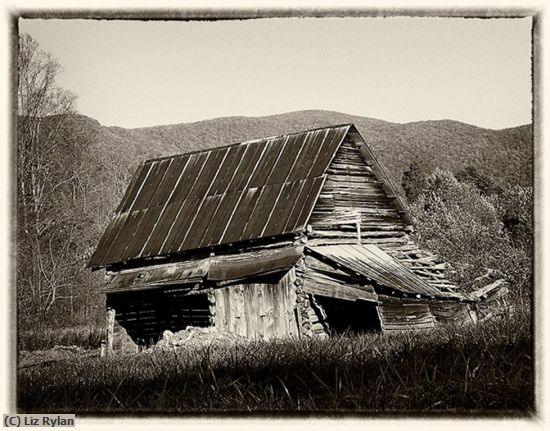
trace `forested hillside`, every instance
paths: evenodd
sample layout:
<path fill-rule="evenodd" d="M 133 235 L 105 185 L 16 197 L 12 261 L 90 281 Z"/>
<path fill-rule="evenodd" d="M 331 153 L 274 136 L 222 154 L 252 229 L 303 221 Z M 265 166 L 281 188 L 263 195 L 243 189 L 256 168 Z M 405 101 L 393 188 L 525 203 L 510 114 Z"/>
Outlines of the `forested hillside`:
<path fill-rule="evenodd" d="M 230 117 L 185 124 L 170 125 L 133 129 L 100 126 L 97 122 L 90 120 L 90 127 L 98 132 L 97 150 L 118 160 L 121 165 L 130 167 L 147 158 L 173 154 L 223 145 L 269 136 L 273 136 L 336 124 L 353 123 L 372 147 L 394 181 L 400 182 L 401 173 L 415 160 L 422 160 L 434 167 L 456 171 L 472 165 L 491 176 L 523 185 L 530 184 L 532 176 L 532 134 L 530 125 L 500 130 L 485 129 L 451 120 L 429 121 L 400 124 L 369 118 L 328 111 L 301 111 L 265 117 Z"/>

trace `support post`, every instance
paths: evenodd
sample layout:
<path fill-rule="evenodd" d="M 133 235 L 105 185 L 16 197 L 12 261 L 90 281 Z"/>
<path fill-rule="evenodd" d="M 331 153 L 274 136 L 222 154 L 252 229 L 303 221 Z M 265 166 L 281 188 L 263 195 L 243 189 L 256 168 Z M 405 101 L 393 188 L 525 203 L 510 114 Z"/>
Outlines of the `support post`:
<path fill-rule="evenodd" d="M 107 326 L 106 331 L 107 329 L 106 352 L 106 356 L 111 356 L 113 353 L 113 345 L 114 331 L 115 313 L 115 309 L 111 308 L 107 308 Z"/>
<path fill-rule="evenodd" d="M 209 304 L 210 321 L 210 325 L 214 327 L 216 326 L 216 301 L 215 294 L 213 290 L 211 290 L 207 292 L 207 296 Z"/>

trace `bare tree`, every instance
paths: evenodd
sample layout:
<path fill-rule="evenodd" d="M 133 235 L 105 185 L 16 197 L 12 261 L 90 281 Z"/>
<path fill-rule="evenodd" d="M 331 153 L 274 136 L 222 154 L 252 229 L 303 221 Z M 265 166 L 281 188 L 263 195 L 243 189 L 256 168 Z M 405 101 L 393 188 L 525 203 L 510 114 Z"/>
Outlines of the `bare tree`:
<path fill-rule="evenodd" d="M 75 116 L 76 95 L 56 85 L 56 78 L 61 70 L 60 64 L 48 53 L 40 49 L 38 44 L 29 34 L 22 34 L 19 39 L 17 100 L 18 104 L 17 139 L 17 183 L 18 263 L 17 267 L 19 310 L 20 322 L 38 315 L 46 316 L 57 301 L 67 296 L 67 292 L 72 291 L 71 269 L 79 258 L 77 251 L 79 234 L 82 228 L 78 221 L 78 206 L 81 200 L 80 193 L 86 188 L 81 179 L 83 153 L 85 149 Z"/>

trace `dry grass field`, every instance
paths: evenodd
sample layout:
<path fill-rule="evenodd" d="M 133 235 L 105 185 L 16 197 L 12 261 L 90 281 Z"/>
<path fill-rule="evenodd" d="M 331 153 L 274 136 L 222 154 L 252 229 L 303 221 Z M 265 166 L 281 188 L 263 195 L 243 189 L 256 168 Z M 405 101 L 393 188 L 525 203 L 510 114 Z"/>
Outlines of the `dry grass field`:
<path fill-rule="evenodd" d="M 18 371 L 18 406 L 21 412 L 73 412 L 92 415 L 101 414 L 131 413 L 199 415 L 205 413 L 322 414 L 389 414 L 528 415 L 534 412 L 533 344 L 530 319 L 518 314 L 459 328 L 446 327 L 431 331 L 382 334 L 349 335 L 320 340 L 253 341 L 234 343 L 210 343 L 174 350 L 148 351 L 133 355 L 100 358 L 96 350 L 33 363 L 28 360 L 38 353 L 26 353 Z"/>

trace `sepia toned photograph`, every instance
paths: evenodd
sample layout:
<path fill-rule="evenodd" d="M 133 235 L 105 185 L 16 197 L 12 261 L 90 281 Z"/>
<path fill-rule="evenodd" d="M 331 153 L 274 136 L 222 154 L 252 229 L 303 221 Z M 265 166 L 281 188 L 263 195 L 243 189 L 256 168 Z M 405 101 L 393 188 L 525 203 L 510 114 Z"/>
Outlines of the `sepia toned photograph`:
<path fill-rule="evenodd" d="M 74 414 L 78 417 L 212 417 L 308 416 L 530 418 L 536 415 L 535 366 L 536 286 L 534 282 L 535 102 L 537 14 L 527 11 L 454 11 L 443 14 L 368 11 L 213 11 L 85 12 L 25 11 L 13 16 L 13 252 L 15 405 L 19 414 Z"/>

